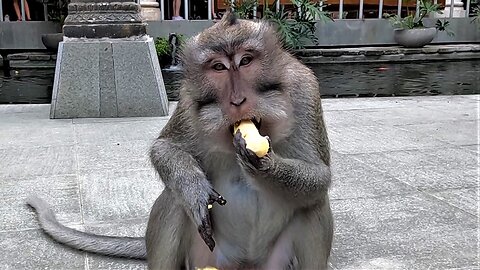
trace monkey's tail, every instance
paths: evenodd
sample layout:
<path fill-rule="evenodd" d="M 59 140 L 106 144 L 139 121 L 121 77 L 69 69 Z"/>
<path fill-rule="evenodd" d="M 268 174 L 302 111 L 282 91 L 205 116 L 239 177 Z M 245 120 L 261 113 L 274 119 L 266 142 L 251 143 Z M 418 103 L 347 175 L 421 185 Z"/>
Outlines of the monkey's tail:
<path fill-rule="evenodd" d="M 45 201 L 35 196 L 30 196 L 27 200 L 27 204 L 34 208 L 36 210 L 41 228 L 51 237 L 55 240 L 70 247 L 81 250 L 110 256 L 137 259 L 146 259 L 146 247 L 144 237 L 118 237 L 97 235 L 79 231 L 67 227 L 61 224 L 57 221 L 54 213 Z"/>

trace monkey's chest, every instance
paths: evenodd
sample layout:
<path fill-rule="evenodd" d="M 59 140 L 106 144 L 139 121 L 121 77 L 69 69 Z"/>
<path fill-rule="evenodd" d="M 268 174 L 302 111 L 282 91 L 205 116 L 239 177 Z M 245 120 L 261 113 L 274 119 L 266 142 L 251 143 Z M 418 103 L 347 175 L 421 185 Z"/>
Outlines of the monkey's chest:
<path fill-rule="evenodd" d="M 227 204 L 223 206 L 215 205 L 212 215 L 214 226 L 214 235 L 220 256 L 219 260 L 255 263 L 260 263 L 268 257 L 269 249 L 282 231 L 292 214 L 287 205 L 277 199 L 270 197 L 273 195 L 256 188 L 252 184 L 257 179 L 251 179 L 238 170 L 233 170 L 229 173 L 223 174 L 222 179 L 215 179 L 214 184 L 214 188 L 227 200 Z"/>

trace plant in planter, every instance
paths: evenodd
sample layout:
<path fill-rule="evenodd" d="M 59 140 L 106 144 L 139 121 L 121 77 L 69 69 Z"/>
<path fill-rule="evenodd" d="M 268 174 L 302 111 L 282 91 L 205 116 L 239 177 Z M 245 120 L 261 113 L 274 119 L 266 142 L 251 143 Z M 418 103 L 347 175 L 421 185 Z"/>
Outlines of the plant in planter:
<path fill-rule="evenodd" d="M 68 13 L 68 5 L 70 2 L 70 0 L 56 1 L 47 1 L 48 15 L 48 20 L 55 22 L 59 22 L 62 30 L 64 21 Z M 59 43 L 63 40 L 63 31 L 59 32 L 61 33 L 45 34 L 42 35 L 42 42 L 46 48 L 53 51 L 57 51 Z"/>
<path fill-rule="evenodd" d="M 269 8 L 267 1 L 263 0 L 263 19 L 271 22 L 276 28 L 285 48 L 291 50 L 300 49 L 311 44 L 317 44 L 318 40 L 315 34 L 316 24 L 319 21 L 324 22 L 329 21 L 333 21 L 330 14 L 321 10 L 324 5 L 321 1 L 315 2 L 311 0 L 291 0 L 293 7 L 291 11 L 286 11 L 283 6 L 276 12 L 276 0 Z M 251 19 L 253 15 L 252 11 L 253 7 L 257 5 L 257 0 L 244 0 L 239 3 L 234 2 L 233 10 L 241 19 Z"/>
<path fill-rule="evenodd" d="M 161 68 L 166 67 L 171 65 L 172 63 L 173 58 L 171 57 L 175 57 L 177 56 L 172 56 L 173 52 L 172 47 L 173 47 L 172 40 L 171 41 L 172 34 L 168 37 L 159 37 L 155 38 L 154 42 L 156 51 L 159 61 Z M 181 46 L 184 42 L 185 40 L 185 36 L 181 34 L 175 34 L 176 38 L 178 38 L 178 40 L 174 43 L 177 48 Z"/>
<path fill-rule="evenodd" d="M 424 19 L 428 17 L 430 14 L 435 13 L 442 14 L 440 5 L 424 0 L 419 0 L 420 5 L 418 11 L 403 18 L 401 18 L 397 15 L 392 15 L 385 13 L 384 17 L 388 19 L 394 28 L 394 40 L 400 45 L 406 47 L 422 47 L 431 42 L 439 31 L 446 31 L 448 35 L 453 35 L 453 32 L 448 31 L 449 21 L 437 19 L 435 26 L 427 27 L 424 24 Z"/>
<path fill-rule="evenodd" d="M 475 7 L 477 8 L 474 8 L 473 13 L 473 18 L 471 22 L 473 23 L 477 23 L 477 24 L 480 28 L 480 9 L 479 7 Z"/>

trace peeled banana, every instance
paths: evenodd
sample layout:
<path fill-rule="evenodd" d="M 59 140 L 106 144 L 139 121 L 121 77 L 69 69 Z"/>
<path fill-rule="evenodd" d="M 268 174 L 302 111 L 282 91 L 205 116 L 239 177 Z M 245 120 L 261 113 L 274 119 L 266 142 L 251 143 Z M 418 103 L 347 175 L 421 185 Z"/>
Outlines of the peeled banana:
<path fill-rule="evenodd" d="M 246 148 L 252 150 L 258 157 L 262 157 L 266 155 L 268 151 L 269 147 L 269 142 L 266 137 L 260 135 L 254 123 L 250 120 L 244 120 L 237 122 L 234 126 L 234 135 L 239 129 L 246 142 Z"/>

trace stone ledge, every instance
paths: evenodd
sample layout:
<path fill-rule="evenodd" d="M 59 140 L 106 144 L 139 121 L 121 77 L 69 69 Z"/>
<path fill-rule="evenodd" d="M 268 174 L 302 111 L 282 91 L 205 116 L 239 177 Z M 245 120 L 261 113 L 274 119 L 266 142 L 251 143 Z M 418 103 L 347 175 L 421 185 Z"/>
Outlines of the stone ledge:
<path fill-rule="evenodd" d="M 448 45 L 428 45 L 422 48 L 405 48 L 396 46 L 382 47 L 366 47 L 344 48 L 323 48 L 298 50 L 297 55 L 303 62 L 312 64 L 317 63 L 337 63 L 360 62 L 389 62 L 408 61 L 445 60 L 468 59 L 480 59 L 480 44 L 452 44 Z"/>

